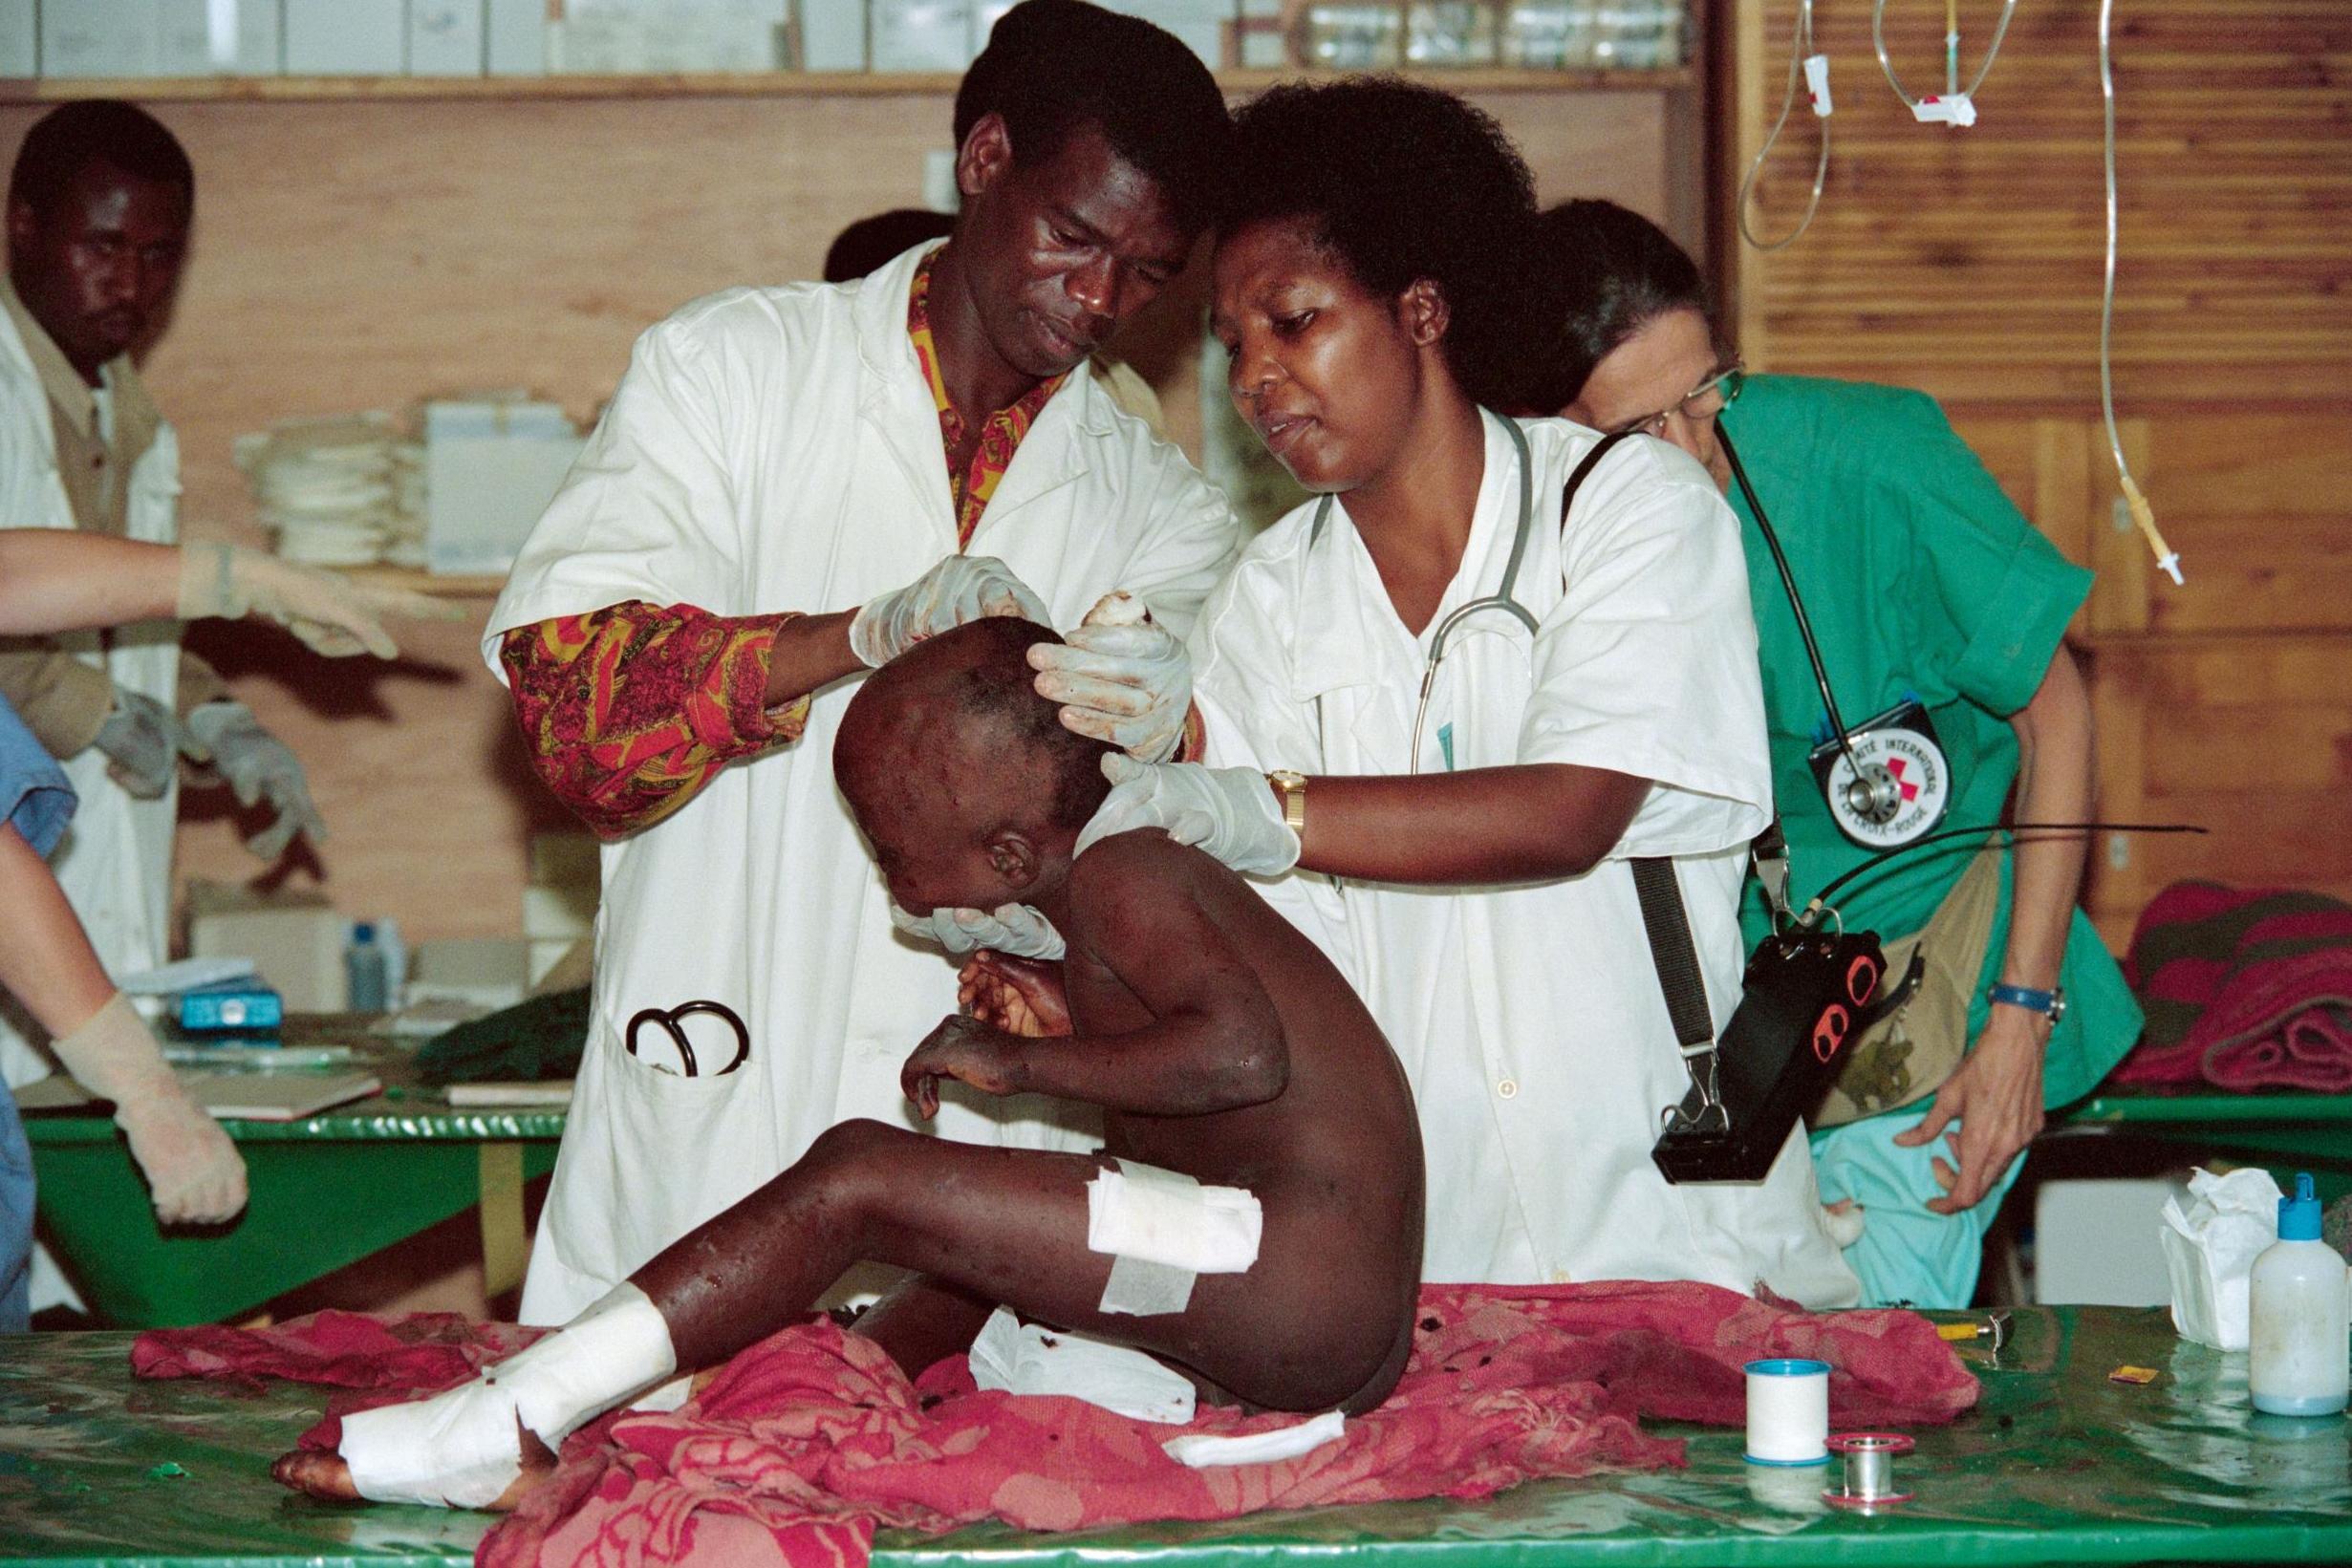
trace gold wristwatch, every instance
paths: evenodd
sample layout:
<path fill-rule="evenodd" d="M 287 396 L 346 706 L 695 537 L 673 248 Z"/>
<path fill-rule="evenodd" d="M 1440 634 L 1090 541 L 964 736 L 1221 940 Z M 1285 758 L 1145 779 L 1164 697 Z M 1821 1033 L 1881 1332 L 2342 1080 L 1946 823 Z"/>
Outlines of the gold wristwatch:
<path fill-rule="evenodd" d="M 1270 772 L 1265 776 L 1280 799 L 1284 823 L 1303 841 L 1305 826 L 1306 777 L 1297 771 L 1284 769 Z"/>

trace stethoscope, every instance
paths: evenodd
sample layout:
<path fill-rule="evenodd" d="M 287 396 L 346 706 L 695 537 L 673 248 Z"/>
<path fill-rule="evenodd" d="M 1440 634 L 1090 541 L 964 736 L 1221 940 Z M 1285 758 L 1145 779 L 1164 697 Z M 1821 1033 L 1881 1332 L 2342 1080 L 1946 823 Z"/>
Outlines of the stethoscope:
<path fill-rule="evenodd" d="M 1823 783 L 1834 819 L 1840 798 L 1849 812 L 1866 824 L 1882 825 L 1891 822 L 1903 808 L 1902 783 L 1882 761 L 1864 762 L 1857 756 L 1854 741 L 1835 699 L 1810 621 L 1780 541 L 1728 433 L 1718 419 L 1715 434 L 1734 480 L 1745 500 L 1772 556 L 1786 595 L 1838 749 L 1850 772 L 1842 785 Z M 1919 830 L 1933 827 L 1932 817 Z"/>
<path fill-rule="evenodd" d="M 1500 611 L 1510 614 L 1533 635 L 1540 630 L 1535 616 L 1515 598 L 1515 586 L 1531 533 L 1533 518 L 1531 461 L 1527 440 L 1516 420 L 1492 415 L 1507 432 L 1515 452 L 1520 507 L 1514 540 L 1498 591 L 1462 604 L 1440 620 L 1434 634 L 1420 686 L 1413 730 L 1410 773 L 1419 772 L 1426 720 L 1435 679 L 1453 633 L 1466 619 L 1482 612 Z M 1322 497 L 1310 527 L 1309 548 L 1319 540 L 1333 504 L 1332 495 Z"/>
<path fill-rule="evenodd" d="M 1728 433 L 1718 421 L 1715 434 L 1734 478 L 1772 554 L 1836 742 L 1851 772 L 1839 789 L 1848 809 L 1867 823 L 1890 821 L 1903 806 L 1902 784 L 1883 763 L 1861 760 L 1835 698 L 1815 634 L 1781 546 Z M 1480 612 L 1502 611 L 1535 635 L 1540 631 L 1537 619 L 1515 596 L 1516 583 L 1531 534 L 1534 516 L 1530 449 L 1523 432 L 1514 419 L 1496 417 L 1511 440 L 1517 469 L 1519 508 L 1513 544 L 1497 591 L 1466 602 L 1438 621 L 1420 683 L 1413 730 L 1410 774 L 1419 773 L 1427 716 L 1436 678 L 1453 634 L 1465 620 Z M 1327 494 L 1321 499 L 1310 527 L 1309 548 L 1321 538 L 1335 499 Z"/>

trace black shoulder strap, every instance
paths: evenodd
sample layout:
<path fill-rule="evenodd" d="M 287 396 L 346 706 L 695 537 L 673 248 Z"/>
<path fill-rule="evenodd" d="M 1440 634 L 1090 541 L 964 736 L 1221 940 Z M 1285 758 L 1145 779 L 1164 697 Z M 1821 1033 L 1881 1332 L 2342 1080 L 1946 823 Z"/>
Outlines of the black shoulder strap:
<path fill-rule="evenodd" d="M 1636 433 L 1632 431 L 1619 431 L 1605 436 L 1589 449 L 1573 469 L 1564 484 L 1561 510 L 1561 523 L 1564 528 L 1574 498 L 1584 482 L 1607 454 L 1621 442 Z"/>
<path fill-rule="evenodd" d="M 1684 1125 L 1720 1128 L 1722 1112 L 1715 1096 L 1715 1033 L 1702 975 L 1673 864 L 1669 857 L 1633 857 L 1629 862 L 1660 987 L 1693 1083 L 1693 1090 L 1677 1112 Z M 1635 432 L 1622 431 L 1606 436 L 1586 452 L 1563 485 L 1562 524 L 1564 530 L 1575 496 L 1586 479 L 1611 449 Z"/>

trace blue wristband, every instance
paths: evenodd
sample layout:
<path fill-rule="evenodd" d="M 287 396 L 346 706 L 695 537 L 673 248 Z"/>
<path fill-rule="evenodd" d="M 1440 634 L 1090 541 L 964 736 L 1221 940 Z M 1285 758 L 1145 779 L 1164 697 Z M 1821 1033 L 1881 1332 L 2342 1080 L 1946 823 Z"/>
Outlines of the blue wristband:
<path fill-rule="evenodd" d="M 1988 995 L 1992 1003 L 2011 1005 L 2044 1016 L 2054 1026 L 2064 1014 L 2066 1003 L 2062 987 L 2045 991 L 1996 982 L 1989 988 Z"/>

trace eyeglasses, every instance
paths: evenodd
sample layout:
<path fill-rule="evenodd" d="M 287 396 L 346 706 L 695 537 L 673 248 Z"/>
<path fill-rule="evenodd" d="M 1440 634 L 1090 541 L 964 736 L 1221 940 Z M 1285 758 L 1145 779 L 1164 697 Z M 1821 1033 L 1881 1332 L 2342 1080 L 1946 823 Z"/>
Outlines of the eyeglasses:
<path fill-rule="evenodd" d="M 1671 408 L 1613 427 L 1608 434 L 1636 433 L 1662 437 L 1668 419 L 1678 412 L 1686 420 L 1696 422 L 1715 418 L 1737 397 L 1744 385 L 1745 374 L 1743 362 L 1736 358 L 1717 369 Z"/>

